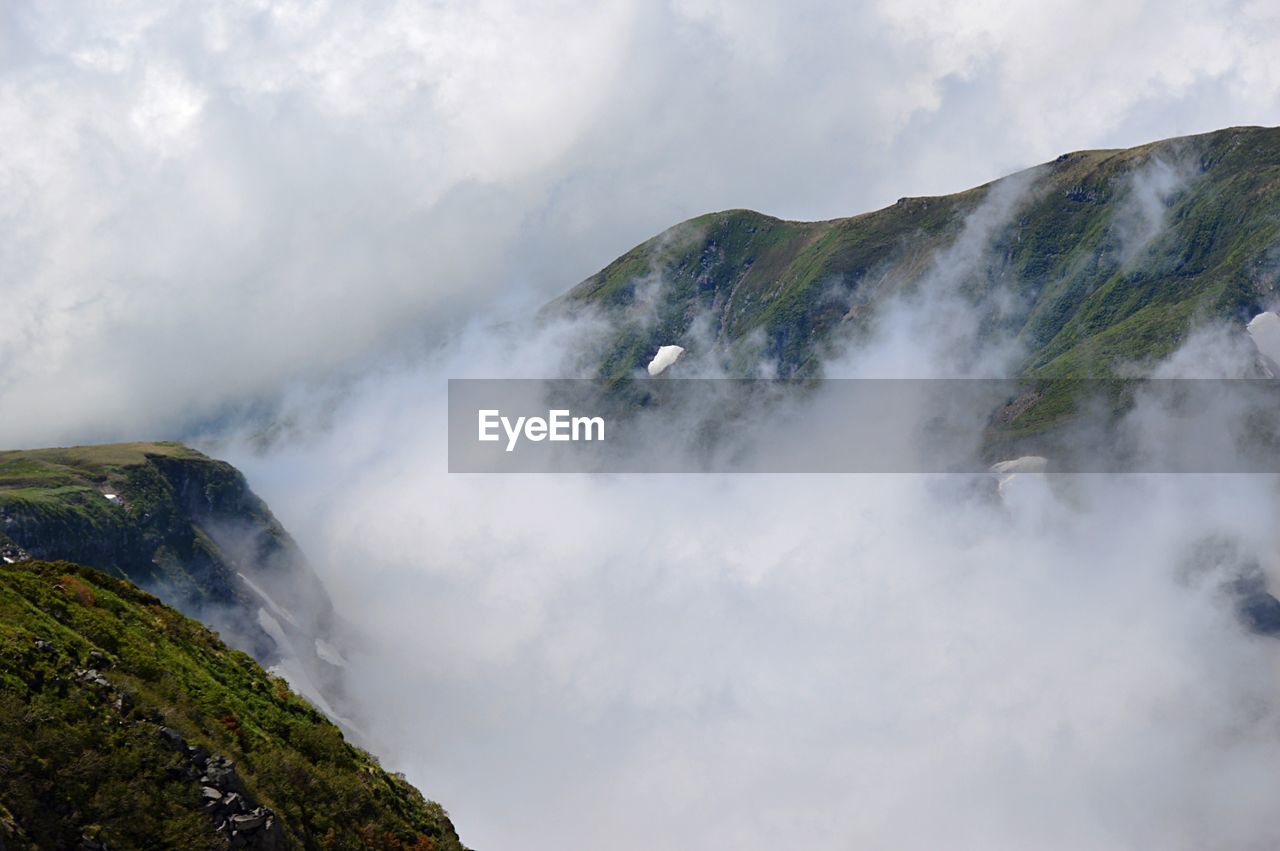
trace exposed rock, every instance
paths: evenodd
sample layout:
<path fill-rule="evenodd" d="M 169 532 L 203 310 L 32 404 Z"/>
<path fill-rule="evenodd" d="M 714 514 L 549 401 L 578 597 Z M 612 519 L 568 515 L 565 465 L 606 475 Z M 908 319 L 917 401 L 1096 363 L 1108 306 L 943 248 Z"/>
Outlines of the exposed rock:
<path fill-rule="evenodd" d="M 237 848 L 270 849 L 274 847 L 278 833 L 273 812 L 268 808 L 256 805 L 244 792 L 243 785 L 235 771 L 235 762 L 223 756 L 212 755 L 202 746 L 187 744 L 180 731 L 168 726 L 159 726 L 158 734 L 171 750 L 187 755 L 190 776 L 199 778 L 201 784 L 200 795 L 206 809 L 212 815 L 216 832 L 226 836 L 231 846 Z"/>
<path fill-rule="evenodd" d="M 1226 535 L 1209 535 L 1197 541 L 1183 557 L 1180 572 L 1184 578 L 1197 581 L 1212 577 L 1232 602 L 1241 624 L 1250 631 L 1261 635 L 1280 636 L 1280 601 L 1270 591 L 1266 574 L 1257 555 L 1241 542 Z"/>
<path fill-rule="evenodd" d="M 200 782 L 226 789 L 235 785 L 236 777 L 234 770 L 234 762 L 224 757 L 213 756 L 208 758 L 200 767 L 202 771 Z"/>
<path fill-rule="evenodd" d="M 1 530 L 0 532 L 0 564 L 11 564 L 29 560 L 30 557 L 26 550 L 20 546 Z"/>
<path fill-rule="evenodd" d="M 236 815 L 230 816 L 229 823 L 233 830 L 244 832 L 251 831 L 263 826 L 267 819 L 267 812 L 262 808 L 258 808 L 250 814 Z"/>
<path fill-rule="evenodd" d="M 186 749 L 186 744 L 181 732 L 169 726 L 161 726 L 158 730 L 159 736 L 170 749 L 177 751 L 182 751 Z"/>
<path fill-rule="evenodd" d="M 1098 201 L 1100 196 L 1097 191 L 1089 189 L 1086 187 L 1077 185 L 1070 188 L 1064 192 L 1064 196 L 1072 201 L 1093 203 Z"/>
<path fill-rule="evenodd" d="M 80 848 L 84 851 L 109 851 L 108 845 L 101 840 L 100 836 L 96 836 L 86 832 L 82 834 Z"/>
<path fill-rule="evenodd" d="M 78 679 L 86 683 L 105 688 L 111 688 L 110 682 L 103 677 L 98 670 L 93 668 L 85 669 L 77 668 L 74 672 L 74 676 Z"/>

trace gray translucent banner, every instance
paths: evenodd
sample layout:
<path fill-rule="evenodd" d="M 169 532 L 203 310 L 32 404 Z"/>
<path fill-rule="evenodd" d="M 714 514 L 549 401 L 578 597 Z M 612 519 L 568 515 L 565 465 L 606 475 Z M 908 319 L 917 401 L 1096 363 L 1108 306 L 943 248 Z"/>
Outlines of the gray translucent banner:
<path fill-rule="evenodd" d="M 1066 473 L 1280 473 L 1280 382 L 1265 379 L 1199 380 L 824 379 L 820 380 L 656 379 L 610 382 L 581 379 L 454 379 L 449 381 L 449 470 L 454 473 L 986 473 L 998 462 L 1027 457 L 1021 468 Z"/>

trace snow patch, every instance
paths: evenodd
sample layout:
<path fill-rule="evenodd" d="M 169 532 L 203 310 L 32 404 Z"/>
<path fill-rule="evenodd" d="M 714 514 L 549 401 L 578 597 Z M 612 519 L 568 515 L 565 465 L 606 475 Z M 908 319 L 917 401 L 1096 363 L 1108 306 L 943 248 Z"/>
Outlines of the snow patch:
<path fill-rule="evenodd" d="M 1040 456 L 1020 456 L 1022 457 L 997 462 L 991 465 L 990 471 L 998 475 L 1025 473 L 1043 473 L 1047 467 L 1047 458 Z"/>
<path fill-rule="evenodd" d="M 336 666 L 345 667 L 347 663 L 345 659 L 335 647 L 322 639 L 318 638 L 314 642 L 317 655 L 324 661 Z"/>
<path fill-rule="evenodd" d="M 656 377 L 678 361 L 685 351 L 683 347 L 676 345 L 666 345 L 659 348 L 655 356 L 648 365 L 647 370 L 650 376 Z"/>
<path fill-rule="evenodd" d="M 287 622 L 296 628 L 300 629 L 302 628 L 296 619 L 288 610 L 274 602 L 270 596 L 243 573 L 238 572 L 237 574 L 253 592 L 255 592 L 277 617 Z"/>
<path fill-rule="evenodd" d="M 6 563 L 11 564 L 15 563 L 15 560 L 9 557 L 5 556 L 4 555 L 3 560 Z"/>
<path fill-rule="evenodd" d="M 1009 484 L 1021 475 L 1034 475 L 1043 474 L 1047 468 L 1048 462 L 1047 458 L 1040 456 L 1029 455 L 997 462 L 990 466 L 990 471 L 997 476 L 997 489 L 999 493 L 1003 494 Z"/>
<path fill-rule="evenodd" d="M 114 493 L 103 493 L 104 498 L 114 503 L 119 503 L 119 496 Z"/>
<path fill-rule="evenodd" d="M 257 620 L 260 627 L 275 641 L 281 652 L 281 659 L 277 664 L 267 668 L 268 672 L 284 678 L 294 690 L 331 719 L 352 731 L 360 732 L 348 719 L 338 714 L 323 696 L 320 690 L 307 674 L 304 668 L 293 654 L 287 652 L 291 645 L 281 625 L 265 608 L 259 607 L 257 611 Z"/>
<path fill-rule="evenodd" d="M 1274 367 L 1280 364 L 1280 316 L 1271 311 L 1265 311 L 1254 317 L 1247 325 L 1246 329 L 1253 343 L 1260 353 L 1272 363 L 1268 365 L 1268 370 L 1274 372 Z"/>

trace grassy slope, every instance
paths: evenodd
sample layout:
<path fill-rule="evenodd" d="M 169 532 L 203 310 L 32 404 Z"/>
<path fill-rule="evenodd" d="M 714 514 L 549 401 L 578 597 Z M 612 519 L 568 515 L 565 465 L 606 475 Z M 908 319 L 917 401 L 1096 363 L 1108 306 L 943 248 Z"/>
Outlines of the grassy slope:
<path fill-rule="evenodd" d="M 201 453 L 175 442 L 152 442 L 9 451 L 0 451 L 0 500 L 17 498 L 66 504 L 68 497 L 79 494 L 85 497 L 84 503 L 93 507 L 110 507 L 110 502 L 101 497 L 103 493 L 119 493 L 130 488 L 130 470 L 147 465 L 149 456 L 214 463 Z"/>
<path fill-rule="evenodd" d="M 204 459 L 203 455 L 176 443 L 142 443 L 0 452 L 0 509 L 23 507 L 50 521 L 75 519 L 100 532 L 128 520 L 128 512 L 122 505 L 113 505 L 103 493 L 117 493 L 129 487 L 129 470 L 145 465 L 149 454 L 188 459 Z M 110 571 L 115 565 L 101 565 Z"/>
<path fill-rule="evenodd" d="M 185 772 L 185 756 L 166 746 L 158 731 L 162 724 L 179 730 L 187 743 L 233 759 L 245 793 L 272 810 L 281 824 L 280 848 L 462 848 L 444 811 L 398 777 L 382 770 L 371 756 L 346 743 L 338 729 L 245 654 L 226 648 L 212 632 L 125 582 L 71 563 L 25 562 L 0 568 L 0 834 L 13 847 L 73 848 L 86 830 L 116 849 L 165 847 L 191 849 L 226 847 L 202 805 L 200 783 Z M 75 671 L 92 665 L 100 667 L 110 687 L 84 682 Z M 107 661 L 89 658 L 97 650 Z"/>
<path fill-rule="evenodd" d="M 999 288 L 1016 295 L 1015 309 L 997 321 L 1024 341 L 1028 375 L 1109 375 L 1118 364 L 1150 361 L 1170 352 L 1198 319 L 1243 317 L 1273 291 L 1280 264 L 1280 129 L 1236 128 L 1117 151 L 1088 151 L 1066 155 L 1036 170 L 1018 211 L 993 234 L 985 259 L 959 285 L 975 298 Z M 641 367 L 659 344 L 685 340 L 697 315 L 710 315 L 717 338 L 732 343 L 762 333 L 767 352 L 789 371 L 811 370 L 842 328 L 862 328 L 886 296 L 916 284 L 961 231 L 966 217 L 992 189 L 990 184 L 952 196 L 903 199 L 889 208 L 847 219 L 815 223 L 786 222 L 743 210 L 706 215 L 686 222 L 635 248 L 575 288 L 559 304 L 625 308 L 645 281 L 661 279 L 666 287 L 653 323 L 630 323 L 602 359 L 601 373 L 615 378 Z M 1187 175 L 1187 183 L 1169 201 L 1163 233 L 1136 256 L 1125 258 L 1125 231 L 1134 175 L 1159 159 Z"/>

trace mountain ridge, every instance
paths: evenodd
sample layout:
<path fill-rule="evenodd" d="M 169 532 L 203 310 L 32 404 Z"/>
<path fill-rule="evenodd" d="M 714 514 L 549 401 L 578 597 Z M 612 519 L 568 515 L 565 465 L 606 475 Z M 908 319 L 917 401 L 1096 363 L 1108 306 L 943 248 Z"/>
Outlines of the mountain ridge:
<path fill-rule="evenodd" d="M 598 356 L 596 372 L 613 380 L 633 374 L 660 344 L 714 344 L 734 348 L 737 363 L 770 358 L 784 375 L 816 373 L 839 339 L 866 332 L 888 298 L 910 292 L 930 276 L 951 275 L 953 287 L 980 308 L 986 329 L 1010 333 L 1027 351 L 1018 369 L 1027 374 L 1080 377 L 1111 374 L 1123 363 L 1151 361 L 1169 353 L 1196 322 L 1212 319 L 1244 320 L 1274 296 L 1280 253 L 1280 128 L 1235 127 L 1192 136 L 1174 137 L 1130 148 L 1079 151 L 955 194 L 902 198 L 894 205 L 844 218 L 798 223 L 743 209 L 710 213 L 682 222 L 629 250 L 550 304 L 551 312 L 595 309 L 618 321 L 621 333 Z M 964 269 L 937 270 L 938 256 L 952 249 L 997 190 L 1023 183 L 998 221 L 991 222 Z M 982 304 L 998 292 L 1011 296 L 1009 306 Z M 741 354 L 748 340 L 755 349 L 750 358 Z"/>

